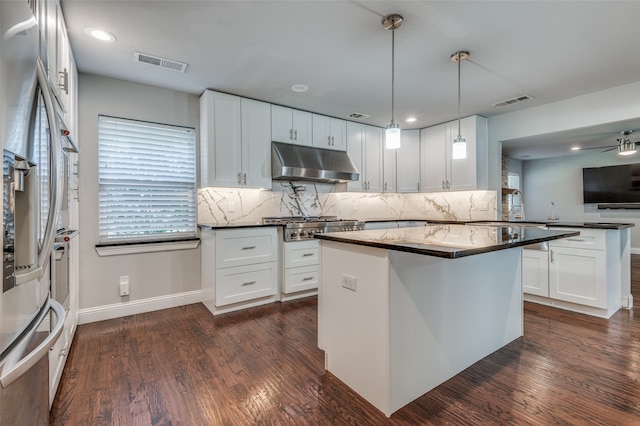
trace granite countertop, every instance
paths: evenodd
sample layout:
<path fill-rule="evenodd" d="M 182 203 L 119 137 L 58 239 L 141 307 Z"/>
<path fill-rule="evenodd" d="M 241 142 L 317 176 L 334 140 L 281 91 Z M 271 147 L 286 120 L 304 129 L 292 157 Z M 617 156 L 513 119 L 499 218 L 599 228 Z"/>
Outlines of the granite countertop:
<path fill-rule="evenodd" d="M 481 221 L 465 222 L 466 224 L 471 225 L 491 224 L 494 225 L 505 224 L 505 226 L 536 225 L 551 227 L 565 227 L 591 229 L 606 229 L 619 230 L 636 226 L 632 223 L 600 222 L 579 222 L 543 221 L 502 221 L 498 220 L 496 221 Z"/>
<path fill-rule="evenodd" d="M 318 239 L 413 253 L 453 259 L 511 248 L 579 235 L 579 231 L 555 231 L 536 228 L 524 228 L 520 227 L 449 224 L 436 224 L 423 227 L 383 229 L 379 230 L 349 231 L 314 235 Z"/>
<path fill-rule="evenodd" d="M 237 228 L 257 227 L 274 226 L 283 226 L 283 224 L 265 224 L 260 221 L 256 221 L 252 222 L 245 222 L 223 223 L 199 223 L 198 227 L 206 229 L 214 229 Z"/>

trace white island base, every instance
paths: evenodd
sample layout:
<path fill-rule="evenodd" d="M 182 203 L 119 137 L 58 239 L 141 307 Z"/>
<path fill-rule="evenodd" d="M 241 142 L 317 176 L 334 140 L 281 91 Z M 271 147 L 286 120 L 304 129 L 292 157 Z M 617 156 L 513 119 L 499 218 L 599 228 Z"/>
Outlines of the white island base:
<path fill-rule="evenodd" d="M 402 407 L 523 334 L 522 264 L 520 247 L 451 259 L 352 244 L 321 240 L 321 283 L 319 297 L 319 347 L 325 351 L 325 368 L 388 416 Z M 344 287 L 355 284 L 355 291 Z"/>

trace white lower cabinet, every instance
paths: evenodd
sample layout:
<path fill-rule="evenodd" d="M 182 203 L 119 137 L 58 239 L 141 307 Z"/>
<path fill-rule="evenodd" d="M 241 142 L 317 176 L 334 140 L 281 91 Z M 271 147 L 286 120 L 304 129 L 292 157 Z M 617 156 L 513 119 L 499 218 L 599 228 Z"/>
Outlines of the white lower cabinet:
<path fill-rule="evenodd" d="M 608 308 L 607 292 L 606 261 L 606 252 L 602 250 L 594 250 L 574 248 L 559 246 L 552 246 L 550 254 L 549 271 L 549 296 L 555 299 L 604 309 Z"/>
<path fill-rule="evenodd" d="M 560 228 L 554 227 L 548 229 L 579 231 L 579 236 L 549 241 L 549 252 L 523 249 L 523 284 L 524 300 L 544 304 L 599 317 L 608 318 L 623 305 L 623 300 L 630 292 L 630 256 L 628 230 L 569 228 Z"/>
<path fill-rule="evenodd" d="M 282 300 L 284 301 L 317 294 L 319 279 L 319 240 L 307 240 L 305 241 L 294 241 L 284 243 L 283 281 L 282 294 Z"/>
<path fill-rule="evenodd" d="M 524 248 L 522 253 L 523 277 L 523 290 L 525 294 L 531 294 L 545 297 L 549 297 L 549 251 L 529 249 Z"/>
<path fill-rule="evenodd" d="M 278 244 L 279 240 L 277 227 L 257 227 L 255 228 L 227 229 L 212 230 L 208 229 L 201 229 L 201 268 L 203 303 L 215 314 L 233 311 L 276 301 L 278 294 L 279 268 Z"/>

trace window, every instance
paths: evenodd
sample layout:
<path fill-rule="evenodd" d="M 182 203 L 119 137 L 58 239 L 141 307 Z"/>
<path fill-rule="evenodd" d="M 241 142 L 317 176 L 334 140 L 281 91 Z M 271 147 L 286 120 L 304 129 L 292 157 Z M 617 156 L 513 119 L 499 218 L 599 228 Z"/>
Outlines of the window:
<path fill-rule="evenodd" d="M 521 210 L 521 202 L 519 193 L 508 197 L 507 196 L 508 212 L 513 212 L 516 206 L 518 211 Z M 507 188 L 521 190 L 520 185 L 520 175 L 517 173 L 509 172 L 508 177 Z"/>
<path fill-rule="evenodd" d="M 196 210 L 197 206 L 195 172 L 195 129 L 103 116 L 99 116 L 99 240 L 102 244 L 164 241 L 196 237 Z"/>

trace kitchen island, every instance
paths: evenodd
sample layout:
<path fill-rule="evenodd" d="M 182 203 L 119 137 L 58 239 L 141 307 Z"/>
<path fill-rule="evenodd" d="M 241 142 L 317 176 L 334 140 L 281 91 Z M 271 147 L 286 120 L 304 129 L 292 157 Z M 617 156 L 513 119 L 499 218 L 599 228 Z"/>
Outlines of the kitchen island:
<path fill-rule="evenodd" d="M 534 228 L 479 226 L 441 224 L 417 227 L 333 233 L 315 236 L 321 240 L 321 276 L 318 330 L 319 347 L 325 351 L 325 368 L 388 416 L 402 407 L 523 334 L 522 258 L 521 247 L 528 244 L 575 236 L 578 232 L 545 230 Z"/>

